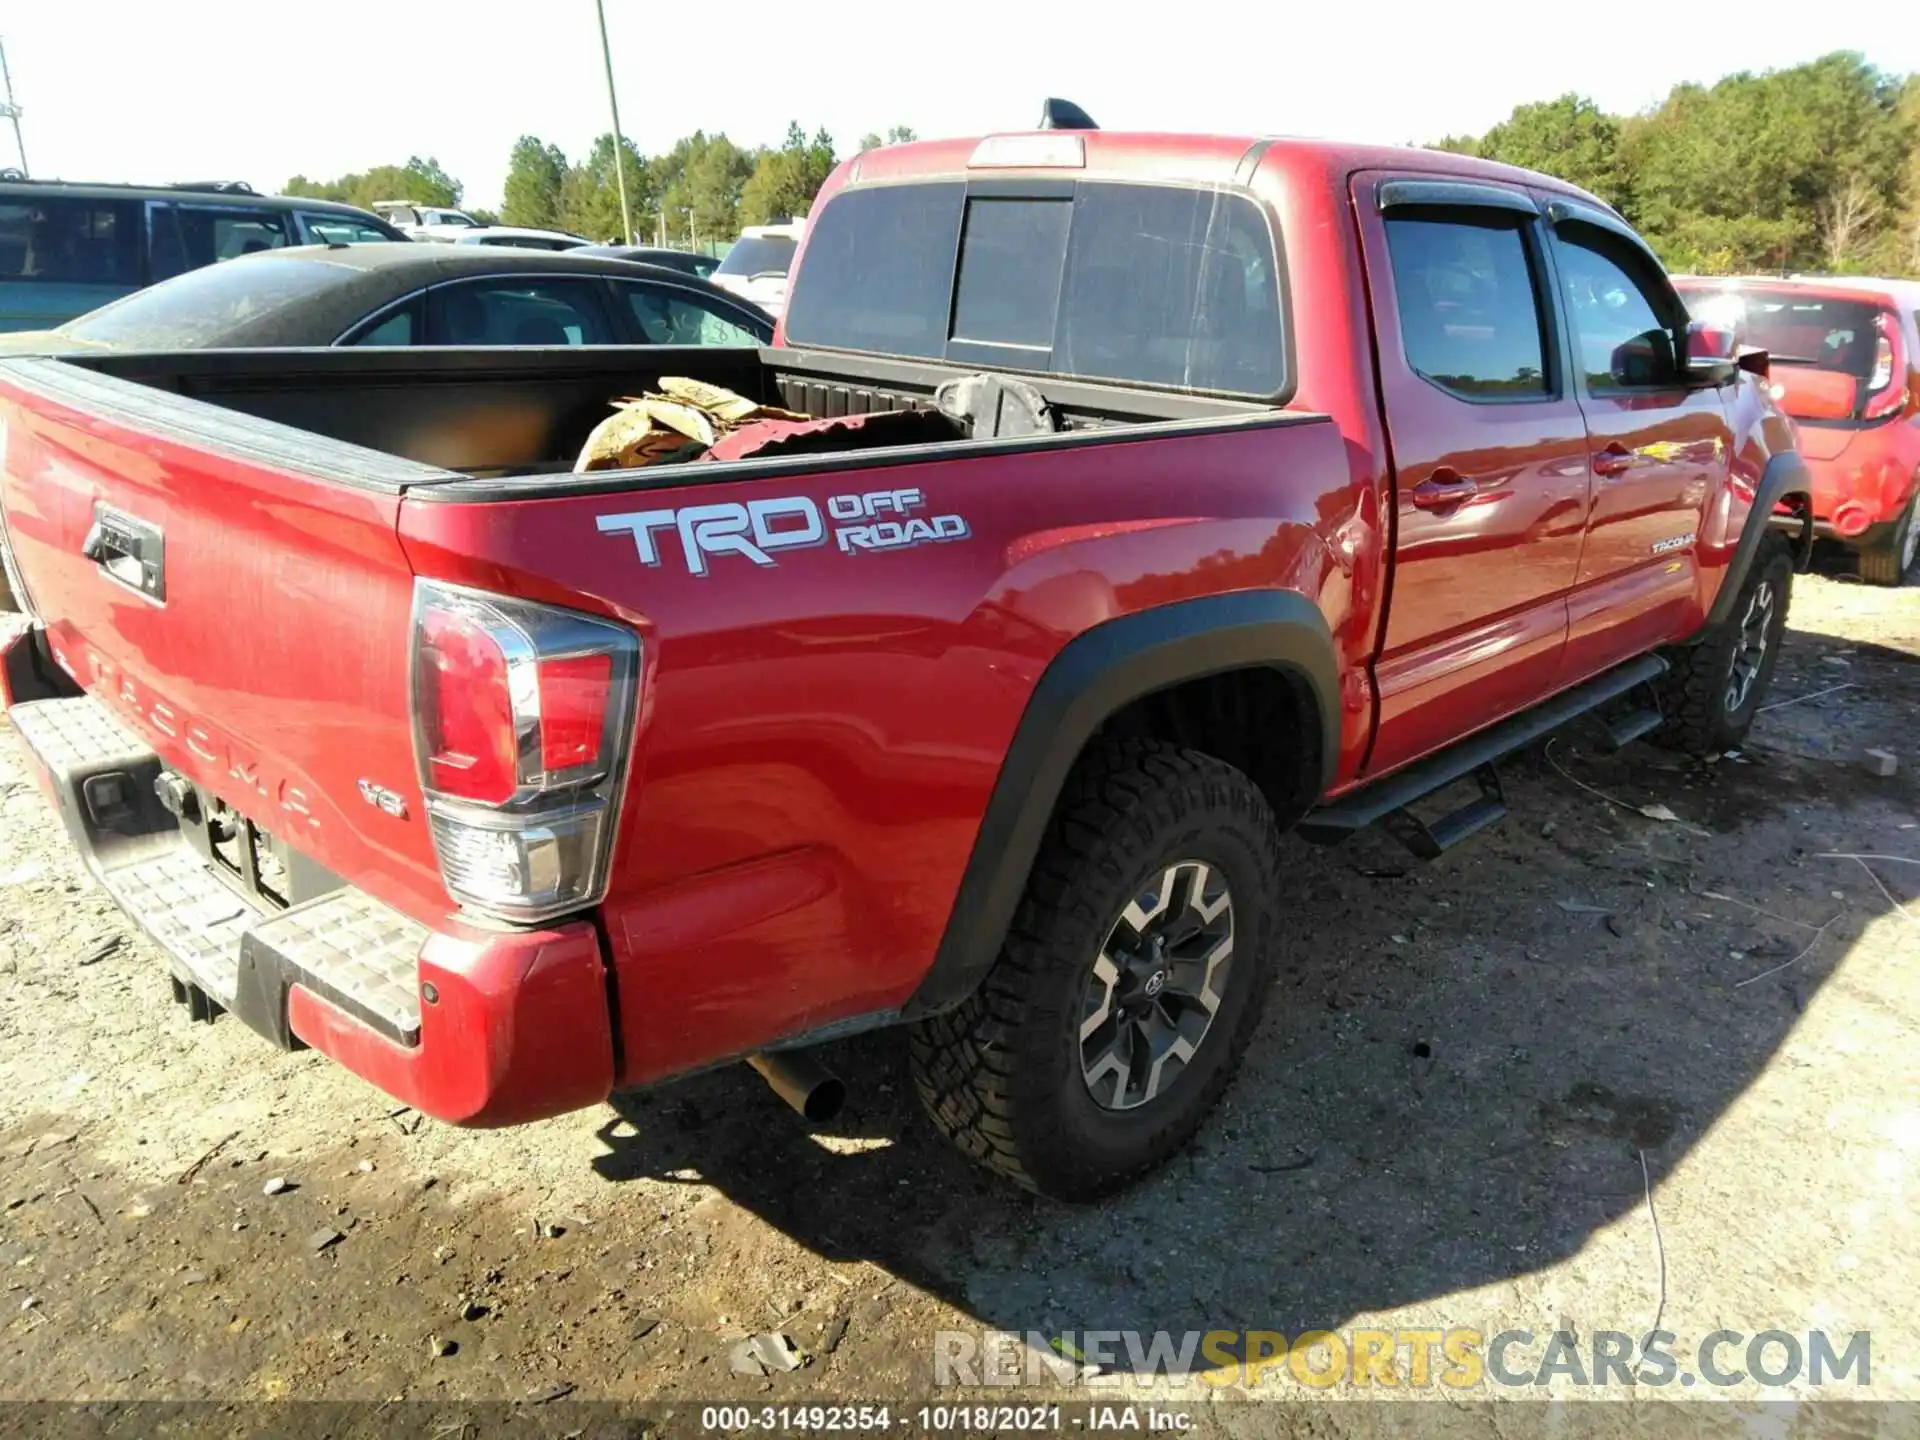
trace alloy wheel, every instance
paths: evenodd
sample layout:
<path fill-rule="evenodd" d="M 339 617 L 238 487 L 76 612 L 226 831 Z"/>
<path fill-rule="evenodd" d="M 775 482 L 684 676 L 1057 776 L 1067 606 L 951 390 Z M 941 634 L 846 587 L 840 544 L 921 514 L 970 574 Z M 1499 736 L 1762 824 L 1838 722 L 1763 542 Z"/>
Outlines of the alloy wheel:
<path fill-rule="evenodd" d="M 1129 901 L 1111 927 L 1086 983 L 1079 1036 L 1083 1079 L 1093 1099 L 1106 1110 L 1125 1111 L 1144 1105 L 1166 1091 L 1186 1070 L 1210 1032 L 1224 995 L 1233 955 L 1234 911 L 1231 891 L 1216 867 L 1195 858 L 1171 863 Z"/>
<path fill-rule="evenodd" d="M 1728 714 L 1737 714 L 1750 696 L 1767 655 L 1777 599 L 1773 582 L 1763 579 L 1755 588 L 1741 621 L 1725 699 L 1725 708 Z"/>

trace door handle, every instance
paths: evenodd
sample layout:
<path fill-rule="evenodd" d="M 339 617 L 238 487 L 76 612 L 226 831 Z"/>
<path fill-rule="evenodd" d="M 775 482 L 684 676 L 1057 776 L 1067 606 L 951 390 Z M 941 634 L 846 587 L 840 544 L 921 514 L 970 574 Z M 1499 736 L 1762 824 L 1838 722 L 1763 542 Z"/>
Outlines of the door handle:
<path fill-rule="evenodd" d="M 1593 455 L 1591 461 L 1593 472 L 1598 476 L 1610 478 L 1624 474 L 1634 464 L 1634 454 L 1615 441 Z"/>
<path fill-rule="evenodd" d="M 1446 509 L 1464 503 L 1479 491 L 1475 482 L 1448 471 L 1437 471 L 1435 475 L 1415 486 L 1411 493 L 1412 503 L 1418 508 L 1428 510 Z"/>

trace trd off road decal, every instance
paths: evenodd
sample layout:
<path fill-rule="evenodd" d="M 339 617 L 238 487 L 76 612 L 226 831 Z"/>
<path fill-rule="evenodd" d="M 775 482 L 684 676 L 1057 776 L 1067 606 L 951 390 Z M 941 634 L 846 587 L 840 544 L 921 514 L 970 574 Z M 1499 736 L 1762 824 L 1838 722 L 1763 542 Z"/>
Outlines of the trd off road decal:
<path fill-rule="evenodd" d="M 919 489 L 898 489 L 830 496 L 824 510 L 810 497 L 794 496 L 604 515 L 595 521 L 601 534 L 630 534 L 641 562 L 651 567 L 661 564 L 662 536 L 675 535 L 691 575 L 706 577 L 711 557 L 727 554 L 741 555 L 760 566 L 774 566 L 776 552 L 834 544 L 843 553 L 892 550 L 965 539 L 971 532 L 959 514 L 922 515 L 926 500 Z"/>

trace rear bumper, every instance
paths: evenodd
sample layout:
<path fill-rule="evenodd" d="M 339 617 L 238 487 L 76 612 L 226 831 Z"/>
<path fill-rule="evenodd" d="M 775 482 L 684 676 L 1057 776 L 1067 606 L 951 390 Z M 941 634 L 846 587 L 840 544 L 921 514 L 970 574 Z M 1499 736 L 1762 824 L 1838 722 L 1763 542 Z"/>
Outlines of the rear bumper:
<path fill-rule="evenodd" d="M 1920 435 L 1904 422 L 1859 431 L 1841 452 L 1829 458 L 1808 459 L 1817 529 L 1819 535 L 1860 546 L 1867 531 L 1898 522 L 1920 481 Z"/>
<path fill-rule="evenodd" d="M 494 1126 L 536 1119 L 599 1103 L 612 1089 L 614 1063 L 606 972 L 593 926 L 573 921 L 534 931 L 486 931 L 452 918 L 431 929 L 349 885 L 286 909 L 268 907 L 230 882 L 191 845 L 152 791 L 162 768 L 158 757 L 92 697 L 25 698 L 17 686 L 0 684 L 9 714 L 34 759 L 36 776 L 91 872 L 166 955 L 177 995 L 202 1017 L 228 1011 L 282 1048 L 315 1047 L 414 1109 L 455 1124 Z M 22 626 L 0 630 L 0 660 L 32 638 Z"/>

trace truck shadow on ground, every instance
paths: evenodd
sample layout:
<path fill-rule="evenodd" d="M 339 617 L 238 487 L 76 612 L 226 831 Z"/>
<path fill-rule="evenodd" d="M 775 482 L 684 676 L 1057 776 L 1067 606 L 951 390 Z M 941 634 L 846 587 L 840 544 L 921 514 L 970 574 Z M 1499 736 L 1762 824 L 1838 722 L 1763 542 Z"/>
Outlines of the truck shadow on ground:
<path fill-rule="evenodd" d="M 1762 725 L 1744 755 L 1709 768 L 1642 745 L 1605 757 L 1578 731 L 1509 765 L 1510 819 L 1464 848 L 1424 867 L 1373 834 L 1326 852 L 1290 842 L 1285 861 L 1292 941 L 1241 1075 L 1195 1145 L 1158 1173 L 1100 1207 L 1056 1206 L 970 1170 L 918 1115 L 897 1034 L 876 1034 L 822 1052 L 850 1087 L 846 1112 L 812 1133 L 741 1066 L 617 1101 L 595 1168 L 608 1179 L 697 1177 L 827 1260 L 867 1260 L 991 1328 L 1024 1332 L 1335 1328 L 1353 1317 L 1520 1277 L 1574 1256 L 1598 1229 L 1631 1212 L 1770 1063 L 1810 1000 L 1888 901 L 1856 865 L 1819 856 L 1847 850 L 1919 855 L 1920 793 L 1907 772 L 1889 782 L 1795 748 L 1816 710 L 1795 706 L 1792 724 Z M 1853 695 L 1822 732 L 1893 723 L 1920 702 L 1920 665 L 1889 649 L 1869 702 Z M 1783 673 L 1792 684 L 1817 678 L 1827 637 L 1793 636 Z M 1920 887 L 1920 867 L 1881 867 L 1882 880 L 1903 903 Z M 1657 800 L 1681 818 L 1659 823 L 1632 811 Z"/>

